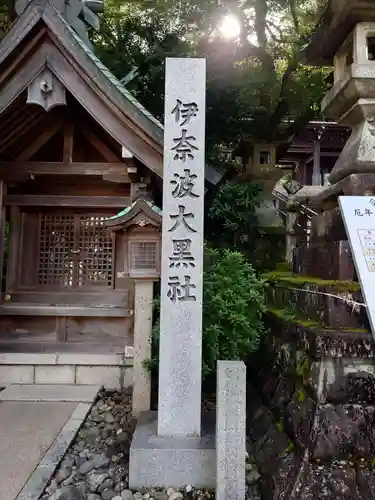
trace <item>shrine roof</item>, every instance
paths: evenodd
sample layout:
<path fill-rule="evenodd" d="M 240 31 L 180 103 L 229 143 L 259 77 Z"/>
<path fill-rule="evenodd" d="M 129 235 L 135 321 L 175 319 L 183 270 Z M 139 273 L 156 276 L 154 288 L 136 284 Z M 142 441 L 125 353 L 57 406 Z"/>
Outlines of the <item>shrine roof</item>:
<path fill-rule="evenodd" d="M 0 43 L 0 65 L 8 58 L 27 37 L 40 21 L 44 21 L 48 28 L 55 35 L 58 42 L 63 46 L 90 78 L 92 82 L 97 85 L 107 98 L 139 128 L 141 133 L 146 135 L 148 142 L 152 141 L 155 152 L 161 159 L 163 154 L 164 128 L 161 122 L 152 115 L 125 87 L 99 59 L 92 50 L 67 21 L 48 0 L 32 0 L 16 20 L 9 31 Z M 205 180 L 214 185 L 220 182 L 225 173 L 210 164 L 205 164 Z M 150 158 L 142 158 L 140 153 L 131 152 L 143 162 L 160 177 L 162 177 L 162 160 L 146 161 Z M 122 144 L 130 149 L 130 145 Z"/>
<path fill-rule="evenodd" d="M 318 66 L 331 66 L 333 63 L 333 58 L 358 22 L 375 22 L 375 10 L 373 0 L 329 0 L 326 9 L 322 12 L 309 42 L 304 50 L 304 55 L 307 63 Z"/>
<path fill-rule="evenodd" d="M 107 218 L 107 220 L 114 220 L 120 218 L 129 213 L 130 213 L 140 200 L 138 199 L 139 200 L 135 200 L 132 204 L 125 208 L 117 214 L 111 217 Z M 162 211 L 160 208 L 156 206 L 154 202 L 147 200 L 143 200 L 148 206 L 152 211 L 161 216 L 162 216 Z"/>

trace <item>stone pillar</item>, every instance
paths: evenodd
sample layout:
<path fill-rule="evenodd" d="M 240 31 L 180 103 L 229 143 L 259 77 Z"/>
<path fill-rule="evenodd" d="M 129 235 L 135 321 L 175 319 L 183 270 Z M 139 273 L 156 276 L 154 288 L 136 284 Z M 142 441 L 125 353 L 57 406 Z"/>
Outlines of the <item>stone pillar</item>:
<path fill-rule="evenodd" d="M 312 181 L 312 185 L 316 186 L 320 186 L 322 182 L 321 181 L 321 167 L 320 163 L 321 157 L 321 147 L 320 140 L 316 140 L 314 143 L 313 148 L 313 168 Z"/>
<path fill-rule="evenodd" d="M 158 422 L 158 435 L 165 437 L 199 436 L 201 431 L 201 398 L 203 251 L 204 189 L 205 155 L 205 102 L 206 72 L 204 59 L 191 59 L 171 58 L 166 60 L 166 83 L 165 106 L 162 242 L 160 336 Z"/>
<path fill-rule="evenodd" d="M 297 219 L 297 214 L 293 212 L 288 212 L 286 219 L 286 261 L 292 264 L 293 258 L 293 251 L 296 245 L 296 237 L 294 227 L 295 223 Z"/>
<path fill-rule="evenodd" d="M 216 438 L 216 453 L 217 457 L 216 464 L 216 500 L 245 500 L 245 464 L 246 442 L 246 367 L 243 362 L 235 361 L 218 361 L 217 368 L 217 405 Z"/>
<path fill-rule="evenodd" d="M 213 415 L 204 414 L 201 420 L 202 317 L 203 271 L 204 170 L 205 132 L 205 59 L 173 59 L 166 60 L 166 84 L 165 107 L 162 227 L 161 292 L 158 413 L 144 412 L 138 420 L 131 445 L 129 459 L 129 488 L 138 490 L 144 487 L 181 488 L 189 484 L 199 488 L 214 488 L 216 476 L 215 424 Z"/>
<path fill-rule="evenodd" d="M 153 292 L 153 281 L 147 280 L 137 280 L 135 283 L 135 302 L 134 325 L 134 338 L 133 381 L 132 412 L 134 417 L 139 417 L 141 412 L 150 410 L 151 388 L 151 383 L 149 371 L 144 367 L 143 363 L 151 357 L 152 312 Z"/>

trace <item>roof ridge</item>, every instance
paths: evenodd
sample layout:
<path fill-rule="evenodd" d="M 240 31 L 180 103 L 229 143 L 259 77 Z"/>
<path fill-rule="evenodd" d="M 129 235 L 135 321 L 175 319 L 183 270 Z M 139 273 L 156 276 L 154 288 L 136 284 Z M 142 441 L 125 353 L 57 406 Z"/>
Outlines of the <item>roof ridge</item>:
<path fill-rule="evenodd" d="M 143 112 L 143 114 L 153 121 L 160 129 L 164 130 L 164 127 L 161 122 L 140 103 L 134 96 L 121 82 L 112 72 L 98 57 L 95 53 L 85 42 L 55 7 L 47 0 L 38 0 L 48 2 L 61 20 L 87 54 L 95 64 L 108 78 L 111 83 L 134 105 Z"/>

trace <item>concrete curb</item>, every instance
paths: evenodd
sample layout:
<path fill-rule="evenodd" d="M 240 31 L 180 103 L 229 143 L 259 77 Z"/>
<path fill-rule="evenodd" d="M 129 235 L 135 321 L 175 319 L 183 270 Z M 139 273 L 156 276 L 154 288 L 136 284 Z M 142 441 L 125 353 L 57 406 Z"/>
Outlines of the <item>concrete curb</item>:
<path fill-rule="evenodd" d="M 91 403 L 79 403 L 48 450 L 39 464 L 31 475 L 21 491 L 16 498 L 16 500 L 39 500 L 50 480 L 63 458 L 72 442 L 75 438 L 81 426 L 85 420 L 93 405 L 97 398 L 97 394 Z"/>

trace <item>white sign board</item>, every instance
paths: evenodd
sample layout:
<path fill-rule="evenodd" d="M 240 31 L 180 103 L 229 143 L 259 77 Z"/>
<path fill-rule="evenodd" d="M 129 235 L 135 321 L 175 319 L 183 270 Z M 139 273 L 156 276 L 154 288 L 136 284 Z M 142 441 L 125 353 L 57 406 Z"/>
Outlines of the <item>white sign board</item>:
<path fill-rule="evenodd" d="M 339 199 L 339 204 L 352 254 L 365 303 L 367 307 L 367 312 L 373 336 L 375 331 L 375 226 L 375 197 L 367 196 L 341 196 Z"/>
<path fill-rule="evenodd" d="M 203 251 L 205 142 L 206 65 L 204 59 L 168 58 L 166 62 L 166 78 L 164 130 L 163 211 L 162 237 L 161 296 L 159 374 L 158 431 L 159 436 L 178 436 L 199 435 L 201 424 L 201 398 Z"/>

